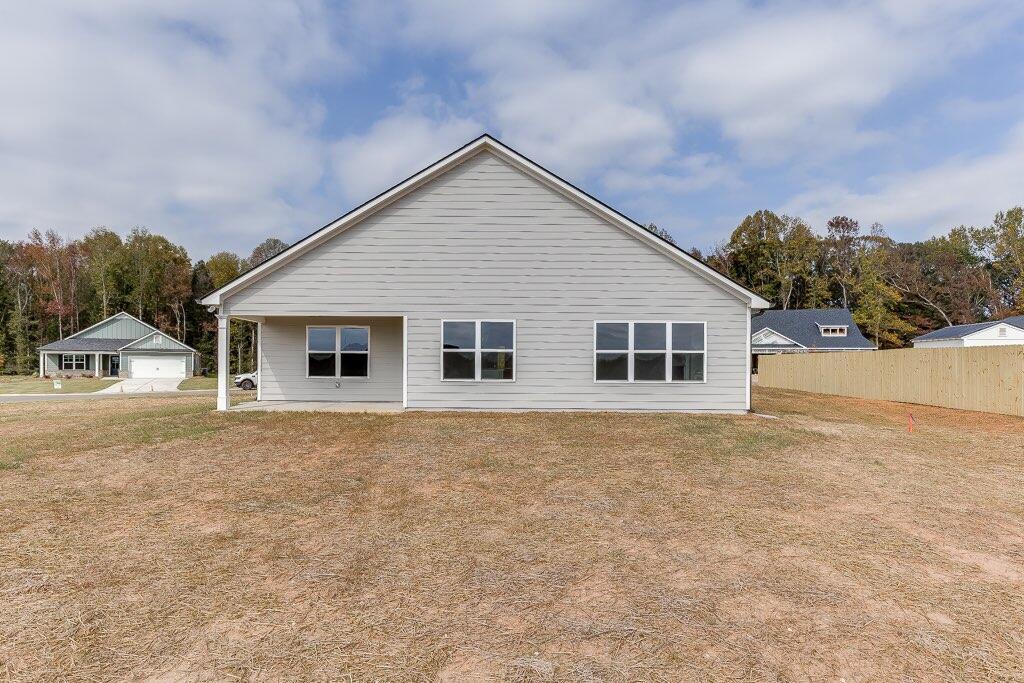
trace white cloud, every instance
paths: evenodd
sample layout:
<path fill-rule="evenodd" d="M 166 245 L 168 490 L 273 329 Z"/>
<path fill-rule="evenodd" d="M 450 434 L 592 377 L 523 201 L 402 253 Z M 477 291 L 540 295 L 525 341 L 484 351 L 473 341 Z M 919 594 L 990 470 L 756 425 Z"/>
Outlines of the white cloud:
<path fill-rule="evenodd" d="M 614 169 L 605 174 L 603 178 L 604 185 L 612 191 L 628 193 L 635 195 L 648 193 L 675 194 L 694 193 L 714 187 L 725 188 L 738 188 L 741 184 L 734 168 L 723 161 L 719 156 L 712 154 L 694 154 L 673 162 L 668 172 L 643 172 Z"/>
<path fill-rule="evenodd" d="M 331 151 L 334 172 L 341 190 L 347 200 L 353 204 L 361 203 L 437 160 L 482 133 L 484 129 L 473 120 L 454 115 L 432 98 L 425 102 L 424 98 L 413 96 L 401 107 L 392 111 L 377 121 L 365 133 L 346 136 L 333 145 Z"/>
<path fill-rule="evenodd" d="M 950 159 L 938 165 L 915 171 L 872 178 L 870 183 L 875 189 L 858 193 L 836 184 L 823 185 L 797 195 L 783 208 L 786 213 L 801 216 L 819 225 L 835 215 L 847 215 L 857 218 L 863 225 L 878 222 L 907 239 L 919 239 L 945 232 L 955 225 L 986 224 L 997 210 L 1003 210 L 1024 202 L 1021 180 L 1024 176 L 1024 121 L 1015 128 L 1002 149 L 988 154 Z"/>
<path fill-rule="evenodd" d="M 464 2 L 398 3 L 386 22 L 378 22 L 381 42 L 397 35 L 422 50 L 454 52 L 465 57 L 471 103 L 511 142 L 527 149 L 543 149 L 550 162 L 569 173 L 592 173 L 614 167 L 650 168 L 678 157 L 677 144 L 699 126 L 709 126 L 737 147 L 742 160 L 772 165 L 788 160 L 815 161 L 892 140 L 892 133 L 864 123 L 866 116 L 896 92 L 940 73 L 952 59 L 979 48 L 1023 14 L 1024 6 L 1007 0 L 982 4 L 941 0 L 881 0 L 812 4 L 793 2 L 757 4 L 735 1 L 691 3 L 665 11 L 603 2 L 538 3 L 496 2 L 481 6 Z"/>
<path fill-rule="evenodd" d="M 142 3 L 16 3 L 6 8 L 0 28 L 0 50 L 7 68 L 0 72 L 4 104 L 0 109 L 0 184 L 5 190 L 0 209 L 0 231 L 8 238 L 20 238 L 29 227 L 54 228 L 77 234 L 102 223 L 122 230 L 139 223 L 184 242 L 197 256 L 228 241 L 242 251 L 260 239 L 295 224 L 311 225 L 309 193 L 321 181 L 326 157 L 316 138 L 321 113 L 316 102 L 299 94 L 308 79 L 347 72 L 351 65 L 326 29 L 326 11 L 317 3 L 194 2 Z"/>
<path fill-rule="evenodd" d="M 837 3 L 701 1 L 663 8 L 604 0 L 500 0 L 483 4 L 464 0 L 361 2 L 340 9 L 324 0 L 65 2 L 13 3 L 0 26 L 0 91 L 5 99 L 0 111 L 0 237 L 19 238 L 32 226 L 80 233 L 99 223 L 122 229 L 141 223 L 185 243 L 196 257 L 226 246 L 243 252 L 265 235 L 293 238 L 345 208 L 339 199 L 360 202 L 487 129 L 549 167 L 594 189 L 647 198 L 643 207 L 670 215 L 673 196 L 736 186 L 758 165 L 808 174 L 825 158 L 899 139 L 874 116 L 889 99 L 942 73 L 953 60 L 999 39 L 1024 12 L 1017 1 L 853 0 Z M 398 94 L 403 103 L 337 140 L 323 129 L 352 131 L 343 88 L 352 75 L 367 77 L 363 87 Z M 420 60 L 425 77 L 408 79 L 407 63 Z M 1004 199 L 977 191 L 977 204 Z M 833 188 L 836 202 L 855 196 Z M 316 87 L 329 84 L 321 101 Z"/>

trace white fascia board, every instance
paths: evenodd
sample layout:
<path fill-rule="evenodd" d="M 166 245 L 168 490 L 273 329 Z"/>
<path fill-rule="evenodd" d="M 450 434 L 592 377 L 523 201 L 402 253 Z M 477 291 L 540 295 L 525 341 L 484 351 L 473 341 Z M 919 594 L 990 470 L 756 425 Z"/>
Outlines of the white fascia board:
<path fill-rule="evenodd" d="M 118 351 L 132 351 L 131 347 L 156 335 L 160 334 L 169 339 L 175 344 L 185 348 L 175 348 L 165 350 L 167 351 L 183 353 L 186 349 L 194 353 L 199 353 L 195 349 L 186 344 L 155 328 L 154 332 L 139 338 L 119 348 Z M 155 349 L 148 349 L 145 351 L 159 351 Z"/>
<path fill-rule="evenodd" d="M 999 321 L 995 321 L 992 325 L 975 331 L 969 334 L 957 338 L 967 340 L 974 336 L 991 330 L 1001 325 L 1005 325 L 1007 327 L 1024 333 L 1024 329 L 1010 323 Z"/>
<path fill-rule="evenodd" d="M 680 248 L 654 235 L 647 229 L 553 174 L 527 158 L 495 140 L 489 139 L 491 151 L 501 158 L 540 180 L 607 221 L 616 225 L 693 271 L 706 277 L 742 300 L 750 303 L 752 308 L 765 309 L 770 307 L 771 303 L 731 280 L 695 258 Z"/>
<path fill-rule="evenodd" d="M 224 297 L 269 273 L 400 198 L 409 192 L 479 152 L 486 145 L 486 138 L 481 137 L 448 155 L 442 159 L 321 228 L 277 255 L 204 297 L 198 302 L 203 305 L 220 306 Z"/>
<path fill-rule="evenodd" d="M 766 331 L 771 332 L 788 341 L 802 348 L 807 348 L 805 345 L 801 344 L 781 333 L 769 327 L 764 327 L 753 334 L 751 338 Z"/>
<path fill-rule="evenodd" d="M 712 281 L 728 292 L 747 302 L 755 309 L 765 309 L 771 306 L 769 302 L 726 277 L 679 248 L 655 236 L 643 227 L 607 206 L 508 147 L 485 134 L 320 229 L 269 260 L 200 299 L 199 304 L 210 306 L 221 306 L 225 297 L 274 270 L 376 212 L 441 174 L 484 150 L 489 151 L 581 205 L 592 212 L 635 236 L 682 265 Z"/>

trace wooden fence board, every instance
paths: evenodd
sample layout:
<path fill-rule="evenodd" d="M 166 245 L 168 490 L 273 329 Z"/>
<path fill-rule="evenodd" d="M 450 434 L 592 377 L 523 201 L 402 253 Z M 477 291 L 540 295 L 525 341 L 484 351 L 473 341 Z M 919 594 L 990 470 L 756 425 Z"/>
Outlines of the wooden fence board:
<path fill-rule="evenodd" d="M 905 349 L 881 351 L 768 355 L 759 357 L 758 383 L 762 386 L 871 399 L 888 400 L 978 411 L 1024 416 L 1024 346 L 991 346 L 985 347 L 923 349 Z"/>

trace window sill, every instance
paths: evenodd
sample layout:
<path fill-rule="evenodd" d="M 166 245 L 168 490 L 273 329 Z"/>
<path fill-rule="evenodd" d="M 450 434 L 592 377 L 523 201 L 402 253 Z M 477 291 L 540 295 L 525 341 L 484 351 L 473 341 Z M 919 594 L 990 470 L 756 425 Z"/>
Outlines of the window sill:
<path fill-rule="evenodd" d="M 508 380 L 492 379 L 447 379 L 443 378 L 439 381 L 447 383 L 488 383 L 505 384 L 516 383 L 515 379 Z"/>

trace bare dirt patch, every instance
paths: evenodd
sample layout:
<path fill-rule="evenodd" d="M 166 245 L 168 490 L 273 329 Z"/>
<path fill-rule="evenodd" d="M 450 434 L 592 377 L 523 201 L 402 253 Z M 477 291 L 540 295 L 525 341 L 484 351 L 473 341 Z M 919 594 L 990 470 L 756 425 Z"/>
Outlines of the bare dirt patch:
<path fill-rule="evenodd" d="M 905 406 L 760 390 L 755 407 L 781 420 L 739 416 L 425 413 L 385 414 L 211 413 L 212 399 L 191 397 L 0 406 L 0 590 L 0 673 L 13 680 L 311 680 L 738 680 L 1011 679 L 1024 677 L 1024 502 L 1024 420 L 915 408 L 916 432 L 905 432 Z"/>

